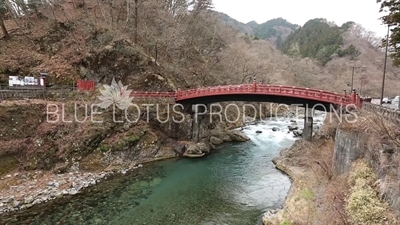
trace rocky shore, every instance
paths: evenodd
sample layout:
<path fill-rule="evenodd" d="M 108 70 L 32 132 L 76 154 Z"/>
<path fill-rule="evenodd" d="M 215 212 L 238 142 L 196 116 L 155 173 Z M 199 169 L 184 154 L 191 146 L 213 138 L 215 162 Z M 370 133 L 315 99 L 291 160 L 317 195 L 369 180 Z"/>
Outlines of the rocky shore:
<path fill-rule="evenodd" d="M 227 124 L 209 124 L 205 119 L 199 126 L 199 142 L 191 142 L 192 134 L 188 131 L 192 130 L 192 119 L 189 115 L 183 124 L 160 124 L 144 123 L 127 126 L 120 124 L 115 125 L 106 123 L 99 127 L 94 127 L 89 123 L 79 124 L 80 131 L 76 132 L 74 126 L 66 126 L 62 124 L 49 124 L 43 123 L 42 112 L 44 106 L 41 102 L 33 105 L 37 110 L 28 110 L 33 106 L 27 105 L 5 106 L 10 123 L 9 126 L 25 132 L 18 137 L 18 133 L 6 133 L 10 130 L 5 128 L 2 132 L 8 135 L 1 138 L 0 155 L 4 159 L 11 158 L 10 167 L 3 170 L 0 179 L 0 214 L 28 208 L 64 196 L 77 194 L 85 188 L 95 185 L 102 180 L 116 173 L 125 173 L 130 170 L 140 168 L 142 163 L 168 158 L 185 157 L 201 157 L 208 154 L 222 144 L 229 142 L 244 142 L 250 139 L 239 129 L 246 124 L 240 123 L 228 127 Z M 32 130 L 21 126 L 28 123 L 12 113 L 14 109 L 34 113 L 26 118 L 31 118 Z M 301 131 L 294 120 L 292 124 L 293 131 Z M 23 143 L 19 149 L 15 149 L 16 142 Z M 73 161 L 67 159 L 72 156 L 77 160 L 76 166 Z M 280 115 L 289 118 L 292 115 Z M 14 136 L 12 141 L 8 136 Z M 62 132 L 58 131 L 62 128 Z"/>
<path fill-rule="evenodd" d="M 296 141 L 291 147 L 281 151 L 279 155 L 272 160 L 276 168 L 288 175 L 292 179 L 292 184 L 282 208 L 269 210 L 262 217 L 263 225 L 286 224 L 330 224 L 320 221 L 314 222 L 315 216 L 319 212 L 322 216 L 326 206 L 325 199 L 316 197 L 316 192 L 324 188 L 329 179 L 330 175 L 328 171 L 330 170 L 333 148 L 332 129 L 333 125 L 326 123 L 318 119 L 314 127 L 313 140 L 312 142 L 301 139 Z M 292 123 L 293 124 L 287 128 L 292 132 L 295 137 L 301 136 L 301 130 L 297 128 L 296 124 Z M 317 205 L 321 207 L 316 209 Z"/>
<path fill-rule="evenodd" d="M 142 163 L 137 165 L 133 165 L 127 168 L 113 171 L 89 172 L 74 171 L 62 174 L 55 174 L 51 172 L 41 171 L 9 174 L 0 178 L 0 181 L 11 183 L 15 183 L 9 189 L 0 191 L 0 214 L 11 212 L 32 207 L 37 204 L 44 203 L 64 195 L 76 195 L 86 188 L 97 184 L 102 180 L 116 173 L 126 174 L 129 171 L 143 167 Z"/>
<path fill-rule="evenodd" d="M 124 162 L 128 160 L 123 158 L 125 152 L 121 152 L 114 160 L 120 165 L 126 165 L 118 167 L 123 169 L 116 169 L 97 172 L 85 172 L 79 168 L 79 163 L 77 162 L 64 173 L 58 173 L 54 171 L 47 171 L 41 170 L 12 173 L 5 175 L 0 178 L 0 186 L 6 184 L 10 187 L 0 189 L 0 214 L 19 210 L 29 208 L 35 205 L 47 202 L 65 195 L 76 195 L 86 188 L 95 185 L 104 179 L 116 173 L 124 174 L 132 170 L 141 168 L 144 164 L 137 164 Z M 208 141 L 200 141 L 199 143 L 187 142 L 176 142 L 173 150 L 183 157 L 193 157 L 191 158 L 201 157 L 209 153 L 213 149 L 225 142 L 244 142 L 250 140 L 245 134 L 238 130 L 220 131 L 222 130 L 213 130 Z"/>
<path fill-rule="evenodd" d="M 46 123 L 46 105 L 51 104 L 61 106 L 63 102 L 33 101 L 5 101 L 0 104 L 0 115 L 2 122 L 0 129 L 0 190 L 0 214 L 12 212 L 68 195 L 74 195 L 115 173 L 123 173 L 140 167 L 140 163 L 145 163 L 170 158 L 185 157 L 202 157 L 225 142 L 238 142 L 250 140 L 246 136 L 223 123 L 210 124 L 206 119 L 199 126 L 199 142 L 192 142 L 192 134 L 193 118 L 189 115 L 185 115 L 185 122 L 177 124 L 172 122 L 166 123 L 160 123 L 154 119 L 148 122 L 140 120 L 137 124 L 129 123 L 113 123 L 108 111 L 95 118 L 105 123 L 94 124 L 89 121 L 82 123 Z M 235 127 L 244 126 L 239 123 Z M 17 116 L 15 112 L 22 112 Z M 156 118 L 155 114 L 150 118 Z"/>

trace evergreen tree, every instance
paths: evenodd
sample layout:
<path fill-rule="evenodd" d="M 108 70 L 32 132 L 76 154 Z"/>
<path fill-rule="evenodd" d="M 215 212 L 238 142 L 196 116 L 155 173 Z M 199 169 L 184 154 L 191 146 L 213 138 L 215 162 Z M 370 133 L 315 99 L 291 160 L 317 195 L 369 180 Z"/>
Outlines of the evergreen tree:
<path fill-rule="evenodd" d="M 299 55 L 302 57 L 307 57 L 317 59 L 323 66 L 332 59 L 333 54 L 339 51 L 340 47 L 343 43 L 343 39 L 342 34 L 346 28 L 351 23 L 347 23 L 341 27 L 328 25 L 325 19 L 314 19 L 308 21 L 304 26 L 300 28 L 290 35 L 288 37 L 285 42 L 282 46 L 282 50 L 285 54 L 292 55 Z M 350 55 L 355 58 L 357 54 L 355 47 L 353 46 L 344 53 L 340 52 L 343 56 L 346 55 Z"/>
<path fill-rule="evenodd" d="M 389 46 L 391 50 L 390 56 L 393 60 L 393 65 L 396 66 L 400 66 L 400 44 L 399 46 L 400 40 L 400 1 L 396 0 L 377 0 L 378 3 L 382 2 L 381 3 L 381 7 L 380 12 L 385 11 L 389 12 L 390 13 L 385 16 L 381 17 L 382 22 L 387 25 L 390 26 L 391 32 L 391 34 L 389 38 Z M 386 44 L 386 38 L 383 42 L 384 47 Z"/>
<path fill-rule="evenodd" d="M 4 36 L 5 39 L 9 39 L 9 34 L 5 26 L 4 21 L 4 17 L 8 10 L 7 11 L 7 6 L 5 0 L 0 0 L 0 27 Z"/>

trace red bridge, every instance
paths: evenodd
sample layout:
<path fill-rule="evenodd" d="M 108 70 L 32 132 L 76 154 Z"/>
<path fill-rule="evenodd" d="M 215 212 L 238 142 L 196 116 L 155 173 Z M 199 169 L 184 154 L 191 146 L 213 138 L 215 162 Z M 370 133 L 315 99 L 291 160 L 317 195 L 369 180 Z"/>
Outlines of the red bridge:
<path fill-rule="evenodd" d="M 361 101 L 358 95 L 354 93 L 351 95 L 340 94 L 316 89 L 288 86 L 253 83 L 254 84 L 231 85 L 210 87 L 187 90 L 179 90 L 175 92 L 132 92 L 131 97 L 151 97 L 174 98 L 177 103 L 188 104 L 203 104 L 226 101 L 240 101 L 263 102 L 273 102 L 287 104 L 306 104 L 310 107 L 319 106 L 329 107 L 331 105 L 335 105 L 344 106 L 352 104 L 359 106 L 361 106 Z"/>

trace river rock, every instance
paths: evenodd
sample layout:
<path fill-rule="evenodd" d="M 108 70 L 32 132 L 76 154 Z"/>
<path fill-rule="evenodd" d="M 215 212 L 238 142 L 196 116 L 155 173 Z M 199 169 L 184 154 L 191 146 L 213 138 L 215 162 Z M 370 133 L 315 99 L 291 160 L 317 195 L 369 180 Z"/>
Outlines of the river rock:
<path fill-rule="evenodd" d="M 293 131 L 298 129 L 298 126 L 296 126 L 290 125 L 292 126 L 288 126 L 289 131 Z"/>
<path fill-rule="evenodd" d="M 101 220 L 103 219 L 97 218 L 95 219 L 94 220 L 95 224 L 100 224 L 104 221 Z"/>
<path fill-rule="evenodd" d="M 237 130 L 231 130 L 226 133 L 230 136 L 230 137 L 233 142 L 245 142 L 250 140 L 250 138 L 248 137 L 243 133 Z"/>
<path fill-rule="evenodd" d="M 198 147 L 202 153 L 208 153 L 210 152 L 210 148 L 209 147 L 206 143 L 202 142 L 198 143 L 197 144 Z"/>
<path fill-rule="evenodd" d="M 259 131 L 259 130 L 255 132 L 258 134 L 262 133 L 262 131 Z"/>
<path fill-rule="evenodd" d="M 191 155 L 202 155 L 204 153 L 208 153 L 210 152 L 210 148 L 209 147 L 206 143 L 202 142 L 200 142 L 196 144 L 190 144 L 185 153 Z"/>
<path fill-rule="evenodd" d="M 24 202 L 26 204 L 32 203 L 34 200 L 35 199 L 31 196 L 30 196 L 26 198 Z"/>
<path fill-rule="evenodd" d="M 210 131 L 210 136 L 213 136 L 218 138 L 224 141 L 225 142 L 231 142 L 232 140 L 230 136 L 224 131 L 217 129 L 215 129 Z"/>
<path fill-rule="evenodd" d="M 179 153 L 177 154 L 181 155 L 185 152 L 186 148 L 184 144 L 179 142 L 176 142 L 173 146 L 173 148 L 174 152 Z"/>
<path fill-rule="evenodd" d="M 216 146 L 211 143 L 209 143 L 210 149 L 211 150 L 215 150 L 216 148 Z"/>
<path fill-rule="evenodd" d="M 212 136 L 210 139 L 210 143 L 214 145 L 219 145 L 223 143 L 224 141 L 221 139 L 217 137 Z"/>
<path fill-rule="evenodd" d="M 34 200 L 32 204 L 34 205 L 42 203 L 42 200 L 41 199 L 37 199 L 35 200 Z"/>
<path fill-rule="evenodd" d="M 294 138 L 295 137 L 302 137 L 302 132 L 300 131 L 295 130 L 296 131 L 293 131 Z"/>
<path fill-rule="evenodd" d="M 276 222 L 277 216 L 279 211 L 277 210 L 270 210 L 266 212 L 265 212 L 262 217 L 263 224 L 266 225 L 272 225 L 276 224 Z"/>
<path fill-rule="evenodd" d="M 272 131 L 278 131 L 281 130 L 277 127 L 274 127 L 273 126 Z"/>
<path fill-rule="evenodd" d="M 76 195 L 78 192 L 78 190 L 74 188 L 71 188 L 69 192 L 67 193 L 70 195 Z"/>
<path fill-rule="evenodd" d="M 13 196 L 9 196 L 11 197 L 4 198 L 2 202 L 5 203 L 9 203 L 13 201 L 14 199 L 14 197 Z"/>
<path fill-rule="evenodd" d="M 190 144 L 185 153 L 188 154 L 200 154 L 202 153 L 196 144 Z"/>
<path fill-rule="evenodd" d="M 244 120 L 244 123 L 248 124 L 253 125 L 257 123 L 257 120 L 255 118 L 247 116 L 245 116 L 243 120 Z"/>
<path fill-rule="evenodd" d="M 14 200 L 12 204 L 13 207 L 15 208 L 21 205 L 21 201 L 15 200 Z"/>

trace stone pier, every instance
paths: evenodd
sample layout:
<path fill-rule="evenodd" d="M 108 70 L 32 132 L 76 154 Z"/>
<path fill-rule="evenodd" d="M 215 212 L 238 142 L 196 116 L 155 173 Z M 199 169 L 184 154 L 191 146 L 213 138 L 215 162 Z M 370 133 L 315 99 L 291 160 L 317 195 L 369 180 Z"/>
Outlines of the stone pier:
<path fill-rule="evenodd" d="M 192 141 L 196 143 L 199 142 L 200 130 L 200 125 L 204 116 L 202 116 L 206 113 L 207 109 L 203 105 L 199 104 L 200 105 L 192 105 L 192 111 L 191 109 L 192 119 Z"/>
<path fill-rule="evenodd" d="M 304 125 L 303 133 L 302 135 L 303 139 L 311 141 L 312 140 L 313 128 L 313 112 L 311 108 L 307 108 L 306 106 L 305 110 Z"/>

